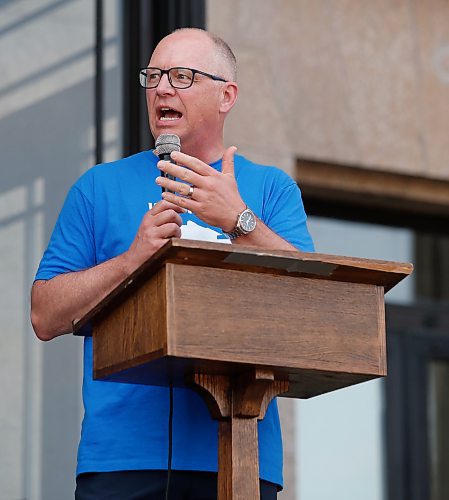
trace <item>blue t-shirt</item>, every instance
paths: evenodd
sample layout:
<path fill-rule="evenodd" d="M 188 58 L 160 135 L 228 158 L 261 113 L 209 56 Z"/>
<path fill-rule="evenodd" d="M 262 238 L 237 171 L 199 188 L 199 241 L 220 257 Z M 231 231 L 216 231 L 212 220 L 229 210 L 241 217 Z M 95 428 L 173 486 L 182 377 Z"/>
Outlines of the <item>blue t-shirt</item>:
<path fill-rule="evenodd" d="M 126 251 L 134 239 L 143 216 L 150 207 L 161 199 L 161 189 L 154 181 L 160 173 L 156 166 L 158 159 L 151 150 L 112 163 L 99 165 L 86 172 L 75 184 L 69 192 L 38 270 L 35 280 L 48 280 L 60 274 L 86 269 L 108 260 Z M 84 338 L 84 364 L 83 397 L 85 411 L 78 454 L 77 473 L 125 470 L 167 469 L 168 439 L 169 390 L 166 388 L 92 380 L 92 339 Z M 306 226 L 306 217 L 298 187 L 289 176 L 277 168 L 257 165 L 236 154 L 235 159 L 235 174 L 242 199 L 267 226 L 301 250 L 312 251 L 313 245 Z M 172 469 L 181 470 L 217 471 L 218 453 L 218 424 L 210 416 L 205 404 L 197 393 L 190 389 L 174 388 L 174 397 Z M 260 477 L 282 486 L 282 444 L 276 400 L 269 405 L 265 418 L 259 424 Z M 182 237 L 223 242 L 229 241 L 219 228 L 211 228 L 193 214 L 183 214 Z M 211 166 L 221 170 L 221 160 Z"/>

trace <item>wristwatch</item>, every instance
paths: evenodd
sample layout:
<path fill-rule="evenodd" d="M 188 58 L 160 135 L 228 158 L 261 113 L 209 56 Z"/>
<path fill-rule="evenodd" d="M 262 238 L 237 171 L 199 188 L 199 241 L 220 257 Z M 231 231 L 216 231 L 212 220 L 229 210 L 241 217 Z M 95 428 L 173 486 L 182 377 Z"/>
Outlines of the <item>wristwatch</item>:
<path fill-rule="evenodd" d="M 232 241 L 240 236 L 248 234 L 254 230 L 257 223 L 257 219 L 253 211 L 246 206 L 245 210 L 240 213 L 237 218 L 236 225 L 232 231 L 228 233 L 225 233 Z"/>

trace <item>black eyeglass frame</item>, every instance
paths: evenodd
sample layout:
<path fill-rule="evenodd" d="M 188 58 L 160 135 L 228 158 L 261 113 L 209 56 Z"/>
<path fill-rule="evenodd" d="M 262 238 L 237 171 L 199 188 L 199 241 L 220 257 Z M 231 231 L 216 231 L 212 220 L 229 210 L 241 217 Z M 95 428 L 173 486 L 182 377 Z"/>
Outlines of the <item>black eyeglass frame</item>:
<path fill-rule="evenodd" d="M 168 80 L 170 84 L 173 88 L 182 90 L 190 88 L 193 84 L 195 75 L 198 74 L 205 76 L 215 81 L 228 82 L 224 78 L 213 75 L 196 69 L 185 67 L 175 67 L 164 70 L 160 68 L 154 67 L 148 67 L 146 68 L 141 68 L 139 71 L 139 75 L 146 77 L 144 73 L 148 70 L 156 70 L 160 71 L 160 78 L 156 85 L 150 87 L 142 85 L 140 78 L 139 77 L 139 82 L 142 87 L 146 89 L 152 89 L 157 88 L 164 74 L 167 74 Z M 170 73 L 173 70 L 188 70 L 192 72 L 192 79 L 189 85 L 185 87 L 178 87 L 173 85 Z"/>

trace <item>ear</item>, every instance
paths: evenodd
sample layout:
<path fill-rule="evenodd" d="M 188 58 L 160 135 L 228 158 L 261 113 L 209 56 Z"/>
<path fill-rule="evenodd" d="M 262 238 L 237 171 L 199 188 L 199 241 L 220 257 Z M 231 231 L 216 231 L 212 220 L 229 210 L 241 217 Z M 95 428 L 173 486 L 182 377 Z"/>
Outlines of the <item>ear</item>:
<path fill-rule="evenodd" d="M 226 113 L 230 111 L 234 105 L 236 101 L 238 93 L 238 85 L 234 82 L 226 82 L 223 86 L 221 91 L 220 104 L 219 111 L 222 113 Z"/>

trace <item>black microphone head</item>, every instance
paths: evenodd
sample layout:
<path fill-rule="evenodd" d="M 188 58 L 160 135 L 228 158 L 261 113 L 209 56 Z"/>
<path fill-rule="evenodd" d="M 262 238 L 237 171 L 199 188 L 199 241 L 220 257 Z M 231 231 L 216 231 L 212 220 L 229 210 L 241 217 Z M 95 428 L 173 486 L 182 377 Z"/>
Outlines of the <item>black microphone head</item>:
<path fill-rule="evenodd" d="M 156 154 L 160 157 L 166 155 L 170 155 L 174 151 L 181 151 L 180 139 L 177 135 L 171 134 L 162 134 L 156 139 L 155 146 L 155 150 Z"/>

